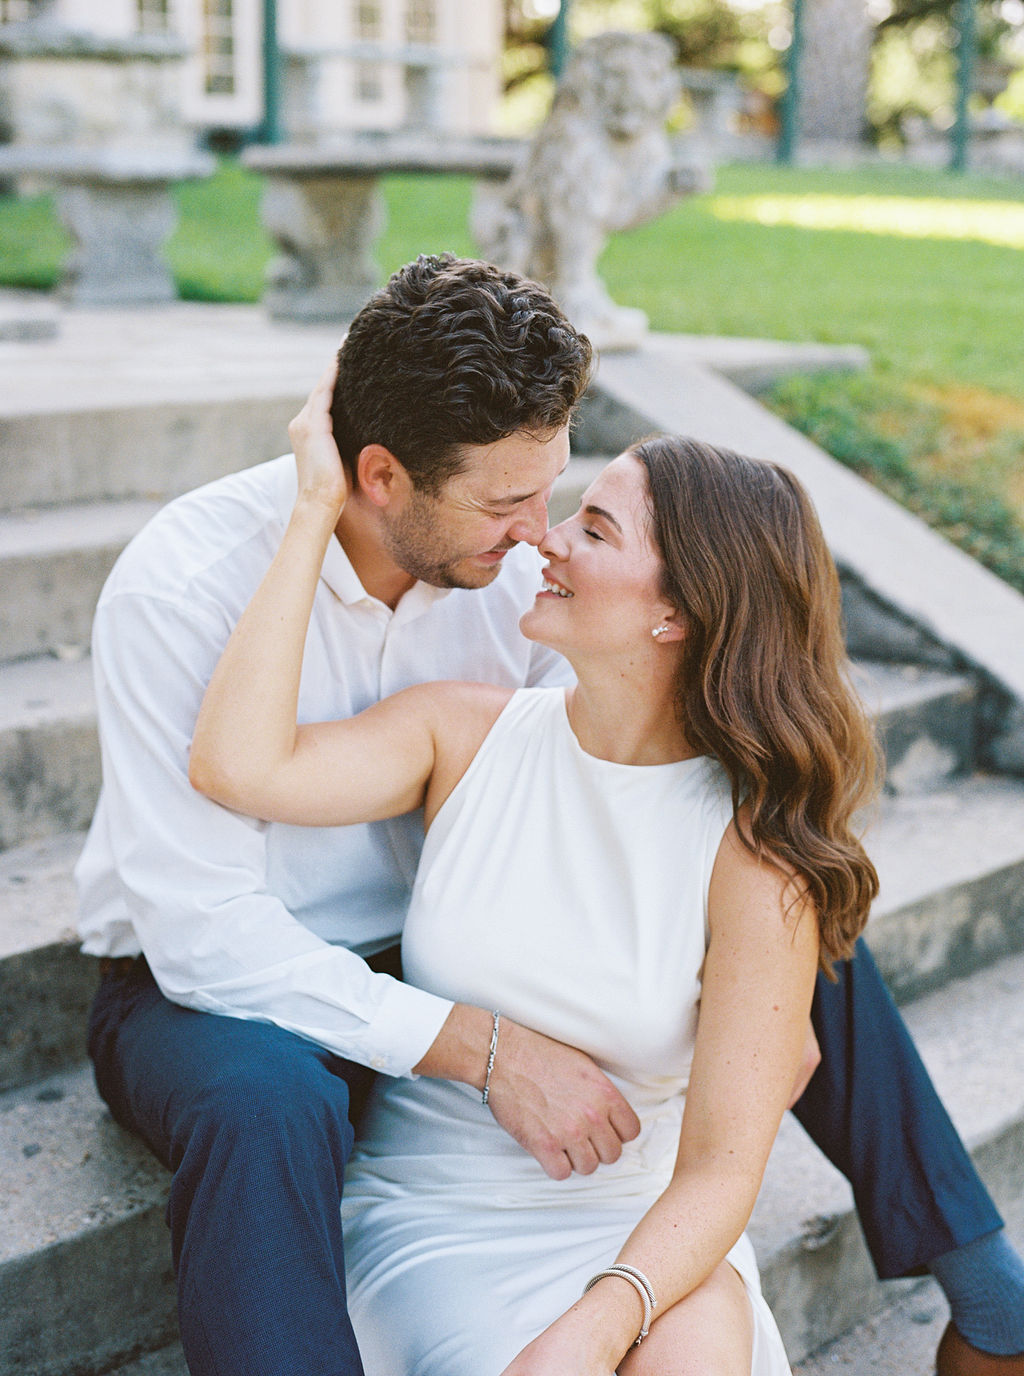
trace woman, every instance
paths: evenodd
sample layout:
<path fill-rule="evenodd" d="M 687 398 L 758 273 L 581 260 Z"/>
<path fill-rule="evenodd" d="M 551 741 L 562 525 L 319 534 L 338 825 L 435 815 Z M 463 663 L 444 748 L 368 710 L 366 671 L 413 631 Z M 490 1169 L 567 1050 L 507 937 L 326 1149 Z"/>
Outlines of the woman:
<path fill-rule="evenodd" d="M 342 469 L 300 454 L 299 496 L 278 556 L 232 637 L 207 694 L 193 746 L 192 780 L 219 802 L 270 820 L 322 826 L 372 820 L 423 807 L 427 836 L 402 946 L 406 978 L 449 998 L 496 1009 L 482 1090 L 431 1079 L 379 1081 L 346 1183 L 344 1214 L 350 1306 L 368 1376 L 637 1376 L 716 1372 L 776 1376 L 789 1370 L 744 1231 L 801 1056 L 816 967 L 848 954 L 876 889 L 875 873 L 849 826 L 875 784 L 872 735 L 845 680 L 836 574 L 806 496 L 785 470 L 686 440 L 653 439 L 616 458 L 587 490 L 579 513 L 544 536 L 544 584 L 520 623 L 524 634 L 564 653 L 578 676 L 574 690 L 507 690 L 476 684 L 423 684 L 383 701 L 351 721 L 295 727 L 302 644 L 320 564 L 346 495 Z M 642 1131 L 613 1164 L 584 1159 L 549 1175 L 493 1122 L 487 1104 L 489 1075 L 502 1051 L 500 1012 L 590 1053 L 613 1077 L 641 1118 Z"/>

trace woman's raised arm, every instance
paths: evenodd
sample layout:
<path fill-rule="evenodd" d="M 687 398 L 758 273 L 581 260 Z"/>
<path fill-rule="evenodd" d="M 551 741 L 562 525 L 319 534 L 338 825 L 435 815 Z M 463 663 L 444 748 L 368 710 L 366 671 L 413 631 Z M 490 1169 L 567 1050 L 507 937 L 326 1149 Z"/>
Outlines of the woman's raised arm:
<path fill-rule="evenodd" d="M 189 778 L 196 788 L 221 804 L 266 820 L 302 825 L 341 825 L 397 815 L 420 806 L 435 763 L 436 727 L 450 712 L 450 695 L 471 691 L 468 686 L 431 684 L 413 688 L 377 704 L 352 720 L 297 726 L 297 712 L 303 650 L 322 563 L 348 495 L 346 476 L 331 430 L 329 410 L 335 372 L 334 365 L 323 376 L 289 429 L 296 456 L 299 483 L 295 505 L 279 550 L 229 640 L 206 693 L 193 737 Z"/>

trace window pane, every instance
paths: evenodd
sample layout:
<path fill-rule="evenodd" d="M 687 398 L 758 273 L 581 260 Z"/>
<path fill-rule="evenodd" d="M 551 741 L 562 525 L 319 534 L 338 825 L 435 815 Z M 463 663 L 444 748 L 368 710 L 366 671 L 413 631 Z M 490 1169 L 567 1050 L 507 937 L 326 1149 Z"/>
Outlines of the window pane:
<path fill-rule="evenodd" d="M 137 29 L 141 33 L 163 33 L 169 31 L 169 0 L 136 0 Z"/>
<path fill-rule="evenodd" d="M 203 28 L 202 49 L 205 91 L 209 94 L 234 94 L 236 87 L 236 62 L 234 32 L 233 0 L 203 0 Z"/>
<path fill-rule="evenodd" d="M 406 12 L 406 34 L 409 42 L 430 44 L 437 42 L 437 7 L 436 0 L 408 0 Z"/>
<path fill-rule="evenodd" d="M 37 6 L 36 0 L 0 0 L 0 22 L 11 23 L 21 22 L 30 19 Z"/>
<path fill-rule="evenodd" d="M 376 40 L 381 37 L 382 29 L 382 18 L 381 5 L 370 0 L 362 0 L 355 5 L 354 21 L 356 38 L 363 40 Z"/>

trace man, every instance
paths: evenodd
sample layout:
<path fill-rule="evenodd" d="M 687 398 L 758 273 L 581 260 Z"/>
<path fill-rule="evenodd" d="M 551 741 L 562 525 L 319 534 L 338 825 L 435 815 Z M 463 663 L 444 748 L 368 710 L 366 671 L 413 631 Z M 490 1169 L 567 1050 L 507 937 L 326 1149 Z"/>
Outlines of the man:
<path fill-rule="evenodd" d="M 355 1108 L 370 1072 L 434 1075 L 484 1087 L 497 1121 L 556 1178 L 614 1159 L 638 1129 L 633 1111 L 587 1056 L 502 1019 L 500 1047 L 491 1047 L 491 1011 L 454 1006 L 396 981 L 394 950 L 419 852 L 419 818 L 328 831 L 259 824 L 211 804 L 188 787 L 188 745 L 205 684 L 233 625 L 272 557 L 295 496 L 294 466 L 288 457 L 222 480 L 170 504 L 124 552 L 101 597 L 93 636 L 105 786 L 79 869 L 84 950 L 101 957 L 103 976 L 90 1023 L 90 1047 L 100 1088 L 117 1120 L 142 1136 L 173 1172 L 169 1209 L 182 1335 L 190 1370 L 202 1376 L 349 1376 L 362 1370 L 347 1317 L 339 1203 Z M 332 427 L 354 487 L 324 565 L 304 660 L 300 714 L 305 720 L 347 716 L 409 683 L 441 678 L 477 679 L 511 685 L 564 682 L 565 666 L 518 635 L 517 619 L 537 590 L 548 494 L 568 455 L 568 420 L 589 379 L 590 349 L 539 286 L 485 265 L 448 257 L 422 258 L 399 272 L 354 321 L 340 353 Z M 803 1123 L 853 1180 L 880 1273 L 898 1275 L 948 1254 L 968 1258 L 981 1280 L 944 1279 L 951 1296 L 988 1294 L 994 1266 L 1013 1306 L 1015 1255 L 1002 1244 L 1001 1223 L 933 1093 L 867 954 L 858 955 L 837 987 L 822 985 L 814 1014 L 825 1062 L 797 1107 Z M 324 382 L 295 426 L 295 442 L 324 442 L 329 427 Z M 989 1337 L 992 1307 L 962 1330 L 978 1346 L 1021 1352 L 1012 1334 Z M 963 1359 L 991 1361 L 950 1331 L 942 1372 L 971 1371 Z M 1024 1355 L 983 1370 L 1024 1372 Z"/>

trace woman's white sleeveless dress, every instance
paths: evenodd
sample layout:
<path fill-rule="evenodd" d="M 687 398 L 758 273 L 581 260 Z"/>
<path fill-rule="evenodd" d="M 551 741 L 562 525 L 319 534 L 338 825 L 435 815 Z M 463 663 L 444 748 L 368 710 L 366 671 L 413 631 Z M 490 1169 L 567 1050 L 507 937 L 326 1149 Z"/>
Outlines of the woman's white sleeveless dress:
<path fill-rule="evenodd" d="M 379 1079 L 346 1181 L 343 1211 L 349 1302 L 367 1376 L 497 1376 L 523 1347 L 578 1298 L 588 1277 L 613 1261 L 626 1236 L 667 1184 L 674 1161 L 693 1045 L 707 932 L 707 891 L 716 852 L 732 811 L 721 768 L 707 757 L 647 768 L 618 765 L 584 754 L 570 729 L 562 689 L 523 689 L 513 696 L 427 834 L 403 941 L 405 979 L 452 999 L 498 1009 L 514 1020 L 588 1052 L 613 1078 L 641 1118 L 643 1130 L 615 1164 L 556 1182 L 496 1124 L 476 1089 L 439 1079 Z M 745 1282 L 754 1316 L 753 1376 L 783 1376 L 790 1371 L 774 1320 L 761 1294 L 752 1248 L 744 1235 L 728 1257 Z"/>

